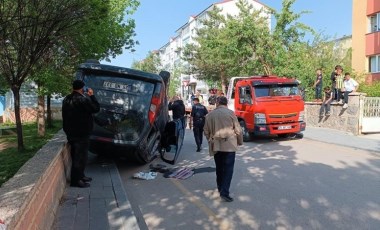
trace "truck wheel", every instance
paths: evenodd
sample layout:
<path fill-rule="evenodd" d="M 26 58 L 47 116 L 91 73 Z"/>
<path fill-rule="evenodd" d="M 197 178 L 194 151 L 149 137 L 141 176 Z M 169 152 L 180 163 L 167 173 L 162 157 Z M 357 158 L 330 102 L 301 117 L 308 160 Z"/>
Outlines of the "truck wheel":
<path fill-rule="evenodd" d="M 243 140 L 244 142 L 248 142 L 251 141 L 251 136 L 246 127 L 246 125 L 244 121 L 242 120 L 240 121 L 239 121 L 242 131 L 243 136 Z"/>

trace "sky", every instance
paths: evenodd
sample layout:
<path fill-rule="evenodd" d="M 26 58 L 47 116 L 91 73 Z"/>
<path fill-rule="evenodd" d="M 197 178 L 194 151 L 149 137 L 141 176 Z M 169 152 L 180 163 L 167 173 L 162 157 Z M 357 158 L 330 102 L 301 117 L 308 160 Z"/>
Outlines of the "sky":
<path fill-rule="evenodd" d="M 111 59 L 111 63 L 103 61 L 101 63 L 125 67 L 130 67 L 134 60 L 143 60 L 151 50 L 157 50 L 169 42 L 170 38 L 176 35 L 175 31 L 187 22 L 190 16 L 195 16 L 207 8 L 214 3 L 220 2 L 223 0 L 140 0 L 140 5 L 135 13 L 129 17 L 135 19 L 136 25 L 135 30 L 137 34 L 135 38 L 140 44 L 135 47 L 135 52 L 124 50 L 123 54 L 118 56 L 114 59 Z M 302 11 L 309 11 L 309 13 L 303 15 L 298 21 L 303 23 L 324 34 L 332 38 L 338 38 L 343 36 L 352 34 L 352 0 L 297 0 L 293 5 L 293 11 L 299 13 Z M 257 0 L 265 5 L 274 9 L 280 12 L 282 5 L 282 0 Z"/>

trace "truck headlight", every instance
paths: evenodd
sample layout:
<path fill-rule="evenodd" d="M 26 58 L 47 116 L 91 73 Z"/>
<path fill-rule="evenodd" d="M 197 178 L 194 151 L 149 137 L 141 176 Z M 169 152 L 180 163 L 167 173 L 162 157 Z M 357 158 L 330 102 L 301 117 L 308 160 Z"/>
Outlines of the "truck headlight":
<path fill-rule="evenodd" d="M 254 118 L 255 124 L 266 124 L 266 117 L 264 113 L 255 113 Z"/>
<path fill-rule="evenodd" d="M 298 121 L 300 122 L 304 121 L 305 114 L 304 111 L 302 111 L 299 113 L 299 117 Z"/>

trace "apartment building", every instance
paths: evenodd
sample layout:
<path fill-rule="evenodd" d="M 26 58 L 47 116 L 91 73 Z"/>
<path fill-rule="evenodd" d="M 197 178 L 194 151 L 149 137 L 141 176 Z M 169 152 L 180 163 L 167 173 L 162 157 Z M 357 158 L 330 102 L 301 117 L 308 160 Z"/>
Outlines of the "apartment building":
<path fill-rule="evenodd" d="M 375 81 L 380 81 L 380 10 L 380 0 L 353 0 L 352 30 L 352 66 L 355 72 L 366 74 L 366 80 L 369 84 Z"/>
<path fill-rule="evenodd" d="M 188 21 L 181 26 L 175 31 L 176 35 L 169 40 L 169 42 L 162 46 L 159 50 L 159 56 L 161 60 L 162 67 L 167 70 L 172 71 L 176 68 L 186 69 L 188 64 L 182 60 L 182 55 L 184 47 L 188 44 L 195 43 L 196 31 L 197 29 L 202 27 L 202 21 L 208 18 L 208 12 L 212 10 L 215 6 L 221 10 L 220 13 L 225 16 L 230 15 L 235 16 L 239 14 L 239 10 L 236 4 L 239 0 L 225 0 L 223 1 L 212 4 L 201 12 L 194 16 L 190 16 Z M 181 73 L 180 79 L 181 85 L 179 90 L 182 97 L 186 99 L 194 92 L 199 91 L 204 94 L 208 94 L 208 87 L 205 82 L 198 80 L 196 74 L 189 74 Z M 267 7 L 261 3 L 255 0 L 247 0 L 248 3 L 252 5 L 253 9 L 259 10 Z M 270 15 L 264 15 L 269 17 L 268 24 L 269 28 L 271 25 Z"/>

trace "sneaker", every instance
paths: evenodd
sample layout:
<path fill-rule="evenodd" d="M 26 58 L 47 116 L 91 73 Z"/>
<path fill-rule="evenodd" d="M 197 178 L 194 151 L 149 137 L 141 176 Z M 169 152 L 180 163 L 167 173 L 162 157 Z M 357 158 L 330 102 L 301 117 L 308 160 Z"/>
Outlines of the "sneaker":
<path fill-rule="evenodd" d="M 339 104 L 343 104 L 343 100 L 339 100 L 338 103 Z"/>
<path fill-rule="evenodd" d="M 343 106 L 344 110 L 346 108 L 348 108 L 348 104 L 346 102 Z"/>
<path fill-rule="evenodd" d="M 326 112 L 325 116 L 330 116 L 332 114 L 330 112 Z"/>
<path fill-rule="evenodd" d="M 90 177 L 85 176 L 81 179 L 85 182 L 91 182 L 92 180 L 92 178 Z"/>
<path fill-rule="evenodd" d="M 71 183 L 71 185 L 69 186 L 74 187 L 85 188 L 90 187 L 90 184 L 86 182 L 82 181 L 84 180 L 80 180 L 76 183 Z"/>
<path fill-rule="evenodd" d="M 220 195 L 222 196 L 220 196 L 223 201 L 228 202 L 232 202 L 234 199 L 228 195 L 229 196 Z"/>

